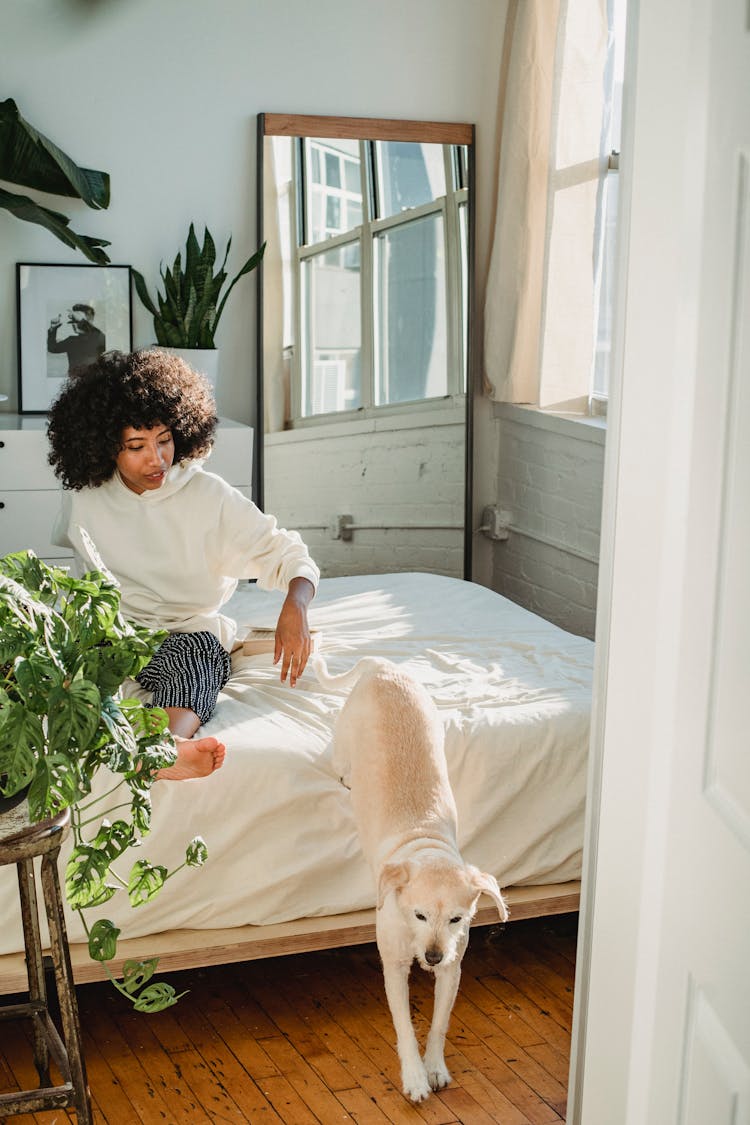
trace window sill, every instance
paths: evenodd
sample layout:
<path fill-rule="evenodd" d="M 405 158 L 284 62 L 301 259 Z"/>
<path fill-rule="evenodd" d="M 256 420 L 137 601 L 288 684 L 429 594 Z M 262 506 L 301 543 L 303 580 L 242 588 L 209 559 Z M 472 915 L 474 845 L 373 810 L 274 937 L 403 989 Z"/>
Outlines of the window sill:
<path fill-rule="evenodd" d="M 493 405 L 493 417 L 500 418 L 543 429 L 560 434 L 566 434 L 579 440 L 587 441 L 597 444 L 604 444 L 606 436 L 607 420 L 605 416 L 594 416 L 580 413 L 548 411 L 532 405 L 496 402 Z"/>
<path fill-rule="evenodd" d="M 263 439 L 267 445 L 284 445 L 313 440 L 350 436 L 355 434 L 412 429 L 443 425 L 464 425 L 466 420 L 465 398 L 461 397 L 441 400 L 427 400 L 379 410 L 363 411 L 335 419 L 330 415 L 322 416 L 323 420 L 307 419 L 291 429 L 266 434 Z"/>

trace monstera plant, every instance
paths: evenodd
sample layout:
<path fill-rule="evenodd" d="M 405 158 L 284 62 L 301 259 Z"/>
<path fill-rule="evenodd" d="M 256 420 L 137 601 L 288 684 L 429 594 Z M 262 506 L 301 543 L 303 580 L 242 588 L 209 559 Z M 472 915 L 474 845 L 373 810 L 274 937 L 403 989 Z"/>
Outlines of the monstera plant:
<path fill-rule="evenodd" d="M 184 266 L 181 251 L 177 255 L 171 268 L 159 268 L 165 293 L 156 293 L 157 304 L 152 300 L 144 277 L 138 270 L 132 270 L 136 291 L 143 304 L 152 315 L 157 342 L 161 346 L 188 349 L 215 349 L 215 334 L 229 294 L 239 279 L 257 267 L 263 258 L 265 243 L 244 264 L 221 295 L 228 276 L 225 268 L 231 245 L 231 237 L 228 241 L 223 260 L 216 273 L 216 247 L 210 232 L 204 227 L 203 246 L 199 244 L 194 227 L 191 222 L 185 249 Z"/>
<path fill-rule="evenodd" d="M 109 207 L 110 193 L 109 175 L 104 172 L 79 167 L 70 157 L 22 117 L 14 100 L 10 98 L 0 102 L 0 180 L 54 195 L 77 198 L 93 209 L 103 209 Z M 78 234 L 70 228 L 70 220 L 63 214 L 43 206 L 28 196 L 15 193 L 0 187 L 0 206 L 22 220 L 38 224 L 46 228 L 62 242 L 81 251 L 92 263 L 103 265 L 111 260 L 101 247 L 110 245 L 107 240 Z"/>
<path fill-rule="evenodd" d="M 146 903 L 184 866 L 201 866 L 208 852 L 200 836 L 188 844 L 183 865 L 171 872 L 143 857 L 122 871 L 123 855 L 147 837 L 151 818 L 151 787 L 158 771 L 176 760 L 165 712 L 119 696 L 121 683 L 144 668 L 165 635 L 127 622 L 120 613 L 120 592 L 113 578 L 102 569 L 76 579 L 65 570 L 48 566 L 29 551 L 0 557 L 0 794 L 6 798 L 25 791 L 32 819 L 40 819 L 70 807 L 73 845 L 64 874 L 67 902 L 81 917 L 92 958 L 103 963 L 114 984 L 140 1011 L 159 1011 L 178 1000 L 172 985 L 152 980 L 158 960 L 126 961 L 119 981 L 106 963 L 115 957 L 119 929 L 105 917 L 89 925 L 85 912 L 103 907 L 115 894 L 127 894 L 133 908 Z"/>

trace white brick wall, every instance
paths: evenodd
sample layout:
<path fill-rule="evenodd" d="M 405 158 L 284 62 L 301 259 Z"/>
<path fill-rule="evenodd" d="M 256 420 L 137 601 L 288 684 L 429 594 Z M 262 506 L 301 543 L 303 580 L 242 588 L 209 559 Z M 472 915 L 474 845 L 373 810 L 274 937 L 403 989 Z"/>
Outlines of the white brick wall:
<path fill-rule="evenodd" d="M 265 508 L 285 526 L 299 530 L 324 576 L 393 571 L 426 571 L 458 577 L 463 576 L 464 466 L 464 406 L 460 404 L 349 422 L 335 423 L 266 435 L 264 449 Z M 382 529 L 355 530 L 350 543 L 333 537 L 330 531 L 342 514 L 351 514 L 355 523 L 382 525 Z M 408 527 L 433 523 L 456 525 L 450 530 Z"/>
<path fill-rule="evenodd" d="M 605 428 L 600 420 L 568 418 L 508 404 L 495 404 L 498 448 L 497 495 L 487 500 L 512 513 L 510 539 L 495 544 L 491 585 L 499 592 L 570 631 L 593 638 L 595 621 Z"/>

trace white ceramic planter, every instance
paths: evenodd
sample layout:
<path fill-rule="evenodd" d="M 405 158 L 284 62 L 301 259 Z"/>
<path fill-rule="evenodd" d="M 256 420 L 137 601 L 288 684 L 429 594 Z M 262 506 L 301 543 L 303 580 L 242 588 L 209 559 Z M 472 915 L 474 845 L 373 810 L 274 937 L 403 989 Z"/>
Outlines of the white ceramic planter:
<path fill-rule="evenodd" d="M 194 369 L 205 376 L 216 392 L 219 372 L 219 349 L 195 349 L 170 347 L 159 345 L 153 345 L 157 349 L 180 357 Z"/>

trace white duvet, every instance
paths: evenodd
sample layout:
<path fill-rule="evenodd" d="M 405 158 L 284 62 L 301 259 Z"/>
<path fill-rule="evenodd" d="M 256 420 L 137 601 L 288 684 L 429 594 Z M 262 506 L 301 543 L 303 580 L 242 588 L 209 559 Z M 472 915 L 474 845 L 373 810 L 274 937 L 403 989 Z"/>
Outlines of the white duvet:
<path fill-rule="evenodd" d="M 445 723 L 447 760 L 459 814 L 459 842 L 465 859 L 496 875 L 502 886 L 549 883 L 580 878 L 593 652 L 593 642 L 567 633 L 479 585 L 433 575 L 412 573 L 324 579 L 311 608 L 310 623 L 321 631 L 321 650 L 332 673 L 347 670 L 362 654 L 381 655 L 406 665 L 433 695 Z M 374 884 L 359 847 L 347 792 L 332 771 L 330 751 L 332 727 L 345 695 L 322 689 L 308 669 L 294 690 L 282 684 L 269 655 L 233 658 L 233 674 L 205 731 L 222 736 L 228 751 L 224 767 L 207 779 L 153 786 L 153 827 L 142 848 L 123 857 L 123 874 L 137 857 L 172 866 L 180 863 L 188 840 L 201 834 L 210 850 L 205 867 L 178 872 L 152 902 L 133 910 L 122 893 L 101 910 L 131 938 L 176 928 L 206 929 L 278 922 L 309 916 L 341 913 L 374 905 Z M 282 597 L 247 585 L 233 597 L 228 609 L 240 624 L 274 625 Z M 0 954 L 23 949 L 14 869 L 0 869 Z M 68 915 L 70 941 L 85 940 L 77 916 Z"/>

